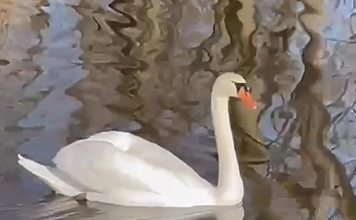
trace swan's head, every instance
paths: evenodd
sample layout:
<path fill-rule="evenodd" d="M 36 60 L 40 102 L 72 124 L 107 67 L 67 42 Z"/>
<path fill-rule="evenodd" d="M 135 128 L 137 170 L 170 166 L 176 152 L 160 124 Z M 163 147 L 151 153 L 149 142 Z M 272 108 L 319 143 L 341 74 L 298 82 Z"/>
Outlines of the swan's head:
<path fill-rule="evenodd" d="M 251 89 L 246 83 L 245 79 L 240 75 L 236 73 L 230 72 L 226 72 L 219 76 L 216 80 L 213 87 L 213 94 L 217 97 L 228 97 L 226 98 L 232 97 L 240 99 L 242 103 L 251 108 L 255 109 L 257 108 L 256 103 L 252 97 L 251 94 Z"/>

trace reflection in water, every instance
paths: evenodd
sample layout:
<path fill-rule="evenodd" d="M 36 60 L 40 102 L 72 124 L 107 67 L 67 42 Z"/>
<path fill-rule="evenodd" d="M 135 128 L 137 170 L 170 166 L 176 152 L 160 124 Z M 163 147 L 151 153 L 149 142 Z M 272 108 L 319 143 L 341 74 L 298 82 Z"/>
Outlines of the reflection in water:
<path fill-rule="evenodd" d="M 230 103 L 236 145 L 241 159 L 246 191 L 244 206 L 246 219 L 327 219 L 327 215 L 333 215 L 332 219 L 354 219 L 356 177 L 354 172 L 356 166 L 355 135 L 355 70 L 354 59 L 355 4 L 353 0 L 338 1 L 286 0 L 202 0 L 192 1 L 144 0 L 127 1 L 121 0 L 48 0 L 44 6 L 41 1 L 0 0 L 0 78 L 0 123 L 3 128 L 0 132 L 0 215 L 8 219 L 44 219 L 60 218 L 71 219 L 103 219 L 124 217 L 122 208 L 91 204 L 86 207 L 61 197 L 49 198 L 47 187 L 26 172 L 18 172 L 15 157 L 17 150 L 42 163 L 49 163 L 54 154 L 67 143 L 95 132 L 112 129 L 129 131 L 155 142 L 171 150 L 214 184 L 217 177 L 216 152 L 210 114 L 210 88 L 219 72 L 231 70 L 240 72 L 253 88 L 253 95 L 259 102 L 259 111 L 248 112 L 235 101 Z M 217 219 L 241 219 L 241 212 L 228 216 L 231 211 L 215 212 Z M 265 174 L 267 155 L 270 159 L 269 168 Z M 168 216 L 174 219 L 173 212 L 168 212 Z"/>
<path fill-rule="evenodd" d="M 229 220 L 233 219 L 236 220 L 242 220 L 244 216 L 244 212 L 242 207 L 220 207 L 216 208 L 200 207 L 186 209 L 174 208 L 151 208 L 129 207 L 122 207 L 118 206 L 104 205 L 97 203 L 91 203 L 84 206 L 72 201 L 67 198 L 60 197 L 50 202 L 39 204 L 32 208 L 29 213 L 27 209 L 22 210 L 20 215 L 24 219 L 32 220 L 33 219 L 51 219 L 56 218 L 72 220 L 79 219 L 96 219 L 115 220 L 142 219 L 182 220 L 195 220 L 206 219 Z"/>
<path fill-rule="evenodd" d="M 104 205 L 94 203 L 87 206 L 81 206 L 71 200 L 61 197 L 62 198 L 57 198 L 53 201 L 44 203 L 40 203 L 35 206 L 23 208 L 18 213 L 19 218 L 28 220 L 41 219 L 66 219 L 70 220 L 81 219 L 101 219 L 112 220 L 144 219 L 185 220 L 215 219 L 222 220 L 242 220 L 244 215 L 243 207 L 233 207 L 205 208 L 179 209 L 137 208 L 123 207 Z M 2 217 L 10 216 L 5 212 L 5 216 L 3 214 Z"/>
<path fill-rule="evenodd" d="M 324 137 L 325 131 L 330 125 L 330 117 L 326 107 L 323 105 L 322 100 L 323 85 L 320 81 L 322 74 L 323 59 L 325 58 L 325 52 L 321 32 L 324 27 L 321 21 L 324 14 L 324 8 L 323 4 L 318 4 L 314 3 L 306 4 L 305 10 L 300 14 L 299 18 L 304 26 L 305 30 L 310 34 L 311 40 L 304 50 L 303 59 L 305 65 L 305 69 L 303 77 L 296 88 L 293 102 L 297 112 L 297 118 L 299 125 L 298 133 L 301 135 L 301 151 L 307 153 L 316 172 L 316 187 L 315 195 L 319 197 L 315 204 L 316 208 L 312 214 L 317 219 L 325 219 L 329 218 L 330 210 L 338 209 L 337 214 L 341 215 L 344 219 L 351 219 L 356 218 L 356 213 L 354 209 L 356 205 L 356 198 L 350 185 L 349 180 L 345 173 L 345 169 L 336 158 L 326 147 L 324 143 Z M 313 8 L 315 12 L 311 12 Z"/>

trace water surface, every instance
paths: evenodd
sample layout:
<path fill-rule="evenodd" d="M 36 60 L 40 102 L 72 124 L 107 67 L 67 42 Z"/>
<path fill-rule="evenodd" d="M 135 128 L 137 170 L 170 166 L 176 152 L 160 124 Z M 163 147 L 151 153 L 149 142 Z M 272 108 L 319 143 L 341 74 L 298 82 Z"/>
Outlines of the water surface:
<path fill-rule="evenodd" d="M 0 141 L 0 216 L 4 219 L 117 219 L 138 218 L 137 214 L 144 219 L 184 219 L 241 219 L 272 220 L 337 219 L 356 219 L 355 206 L 356 168 L 355 127 L 355 32 L 355 0 L 302 1 L 290 0 L 198 0 L 194 1 L 142 0 L 129 1 L 121 0 L 54 0 L 40 1 L 0 0 L 0 7 L 0 73 Z M 70 142 L 97 132 L 112 129 L 131 132 L 157 143 L 176 154 L 212 183 L 216 183 L 217 167 L 215 144 L 210 112 L 210 90 L 215 78 L 223 71 L 235 71 L 244 76 L 253 88 L 253 95 L 259 106 L 258 111 L 248 111 L 235 100 L 231 100 L 231 118 L 246 191 L 243 209 L 223 210 L 189 216 L 180 216 L 173 211 L 152 213 L 148 210 L 133 210 L 100 204 L 78 204 L 71 199 L 51 195 L 49 188 L 16 165 L 16 153 L 22 153 L 39 162 L 48 164 L 59 149 Z"/>

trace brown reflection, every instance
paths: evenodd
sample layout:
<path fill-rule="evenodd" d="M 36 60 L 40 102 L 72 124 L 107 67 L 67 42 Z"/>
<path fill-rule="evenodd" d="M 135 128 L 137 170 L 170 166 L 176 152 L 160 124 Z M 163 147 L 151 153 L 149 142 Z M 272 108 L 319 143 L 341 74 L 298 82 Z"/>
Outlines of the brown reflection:
<path fill-rule="evenodd" d="M 18 178 L 18 171 L 16 168 L 16 154 L 15 150 L 18 145 L 29 138 L 38 133 L 38 131 L 32 131 L 28 132 L 24 131 L 16 123 L 33 108 L 33 102 L 24 102 L 23 88 L 35 79 L 40 68 L 37 64 L 32 62 L 33 56 L 28 52 L 38 45 L 39 40 L 37 35 L 33 33 L 32 26 L 32 22 L 40 17 L 39 0 L 20 1 L 12 0 L 1 0 L 0 3 L 0 89 L 0 112 L 1 116 L 0 123 L 0 146 L 0 182 L 2 190 L 0 197 L 5 198 L 3 204 L 8 202 L 11 203 L 11 190 L 7 190 L 7 183 L 2 182 L 6 180 L 12 180 Z M 41 26 L 43 22 L 39 21 L 37 26 Z"/>
<path fill-rule="evenodd" d="M 258 13 L 256 13 L 256 7 L 254 1 L 244 0 L 240 0 L 241 4 L 241 8 L 237 13 L 238 17 L 241 22 L 242 29 L 240 33 L 241 37 L 241 42 L 239 45 L 239 49 L 241 56 L 242 54 L 242 59 L 239 66 L 239 70 L 243 71 L 245 75 L 251 74 L 256 64 L 255 56 L 257 51 L 254 42 L 254 38 L 256 34 L 257 28 L 256 20 L 255 18 Z"/>
<path fill-rule="evenodd" d="M 226 6 L 224 10 L 225 16 L 224 23 L 225 21 L 226 30 L 230 38 L 230 44 L 222 48 L 222 53 L 225 61 L 226 59 L 227 61 L 228 56 L 232 56 L 236 59 L 237 58 L 239 58 L 235 61 L 238 62 L 242 59 L 240 51 L 243 47 L 242 38 L 241 40 L 242 34 L 241 36 L 242 28 L 242 23 L 239 19 L 237 12 L 241 10 L 242 9 L 242 5 L 240 1 L 232 0 L 230 0 L 228 5 Z"/>
<path fill-rule="evenodd" d="M 82 41 L 82 46 L 84 50 L 84 66 L 90 71 L 85 81 L 79 83 L 68 91 L 72 95 L 81 100 L 84 104 L 84 108 L 78 111 L 75 115 L 80 120 L 80 124 L 72 126 L 72 134 L 76 134 L 71 139 L 73 140 L 86 134 L 96 132 L 100 130 L 112 128 L 119 120 L 119 124 L 129 124 L 134 112 L 138 110 L 142 104 L 140 99 L 137 94 L 140 84 L 136 75 L 137 71 L 146 69 L 146 64 L 140 60 L 134 58 L 131 54 L 135 52 L 136 44 L 131 37 L 123 31 L 128 28 L 136 28 L 137 24 L 136 19 L 123 9 L 127 1 L 117 0 L 107 5 L 110 10 L 100 14 L 95 13 L 95 7 L 92 7 L 92 12 L 78 8 L 79 11 L 86 15 L 90 15 L 94 14 L 93 18 L 88 18 L 83 21 L 82 27 L 84 34 Z M 136 2 L 139 7 L 141 2 Z M 82 131 L 78 134 L 81 129 Z"/>
<path fill-rule="evenodd" d="M 305 65 L 305 70 L 302 79 L 296 88 L 291 101 L 297 112 L 298 132 L 301 138 L 301 154 L 307 155 L 305 159 L 310 158 L 313 167 L 317 175 L 316 186 L 316 197 L 313 204 L 316 208 L 310 213 L 310 219 L 328 219 L 328 212 L 330 208 L 337 208 L 345 219 L 356 219 L 356 199 L 351 187 L 343 166 L 324 144 L 325 135 L 330 126 L 330 116 L 326 108 L 322 103 L 323 95 L 323 86 L 322 81 L 323 73 L 321 60 L 324 54 L 323 39 L 321 33 L 323 26 L 322 27 L 324 1 L 309 1 L 305 0 L 305 9 L 299 16 L 299 20 L 311 38 L 305 49 L 302 57 Z"/>
<path fill-rule="evenodd" d="M 212 65 L 212 63 L 216 63 L 217 56 L 222 51 L 220 46 L 220 52 L 218 50 L 216 55 L 214 51 L 218 45 L 220 40 L 223 38 L 224 30 L 223 20 L 225 15 L 224 12 L 224 8 L 229 4 L 229 0 L 218 0 L 213 7 L 213 16 L 214 16 L 212 28 L 213 30 L 212 34 L 207 38 L 197 47 L 195 52 L 197 57 L 195 59 L 190 65 L 191 76 L 195 72 L 199 70 L 199 67 L 205 70 L 213 72 L 216 76 L 218 71 Z"/>
<path fill-rule="evenodd" d="M 39 13 L 39 8 L 38 10 L 37 5 L 42 1 L 40 0 L 30 0 L 26 1 L 12 0 L 1 0 L 0 3 L 0 30 L 2 30 L 10 28 L 14 29 L 15 28 L 20 28 L 26 26 L 26 25 L 30 20 L 30 16 L 34 15 Z"/>

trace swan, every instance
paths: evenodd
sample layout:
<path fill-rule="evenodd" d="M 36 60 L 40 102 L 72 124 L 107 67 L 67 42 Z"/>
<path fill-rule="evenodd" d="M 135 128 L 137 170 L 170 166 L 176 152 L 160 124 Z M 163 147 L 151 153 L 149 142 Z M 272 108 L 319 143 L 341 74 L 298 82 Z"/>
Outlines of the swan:
<path fill-rule="evenodd" d="M 252 109 L 256 109 L 256 103 L 253 99 L 245 80 L 241 75 L 231 72 L 226 72 L 217 77 L 212 88 L 211 103 L 212 119 L 218 152 L 219 168 L 218 183 L 216 187 L 201 177 L 190 167 L 167 150 L 138 136 L 126 132 L 112 131 L 97 133 L 85 139 L 78 140 L 62 148 L 53 159 L 54 166 L 45 166 L 18 154 L 18 163 L 24 168 L 40 179 L 58 194 L 71 197 L 84 199 L 90 201 L 126 206 L 147 207 L 185 207 L 208 206 L 230 206 L 242 203 L 244 188 L 235 151 L 228 109 L 228 102 L 230 97 L 239 98 L 243 104 Z"/>

